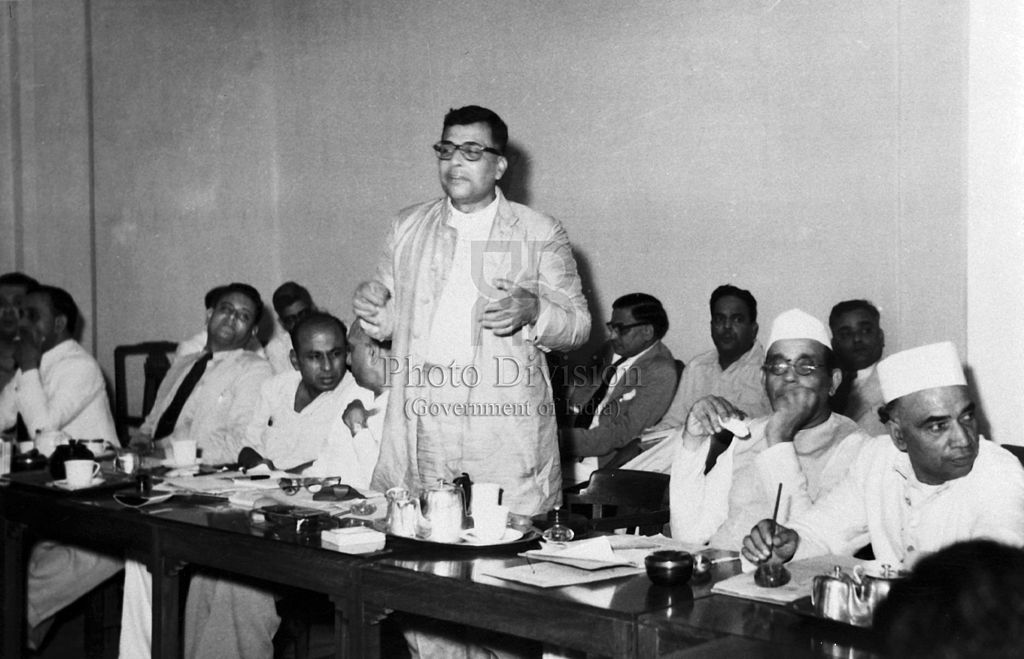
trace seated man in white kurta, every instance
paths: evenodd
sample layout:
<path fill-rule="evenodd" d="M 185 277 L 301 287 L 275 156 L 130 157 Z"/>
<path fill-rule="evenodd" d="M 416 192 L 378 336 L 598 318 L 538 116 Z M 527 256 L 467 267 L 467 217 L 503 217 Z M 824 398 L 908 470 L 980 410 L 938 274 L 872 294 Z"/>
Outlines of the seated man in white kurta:
<path fill-rule="evenodd" d="M 274 468 L 289 471 L 300 470 L 310 465 L 319 455 L 332 424 L 341 414 L 352 395 L 346 391 L 354 385 L 350 378 L 345 385 L 347 349 L 345 325 L 339 320 L 327 314 L 315 312 L 293 326 L 296 349 L 291 351 L 292 371 L 273 376 L 263 384 L 259 402 L 246 431 L 245 445 L 270 462 Z M 248 468 L 254 465 L 247 463 L 241 466 Z"/>
<path fill-rule="evenodd" d="M 831 492 L 785 526 L 778 525 L 773 535 L 771 519 L 759 522 L 744 540 L 743 555 L 752 562 L 781 561 L 823 554 L 852 554 L 866 532 L 877 560 L 894 565 L 910 566 L 922 553 L 933 552 L 962 540 L 989 539 L 1019 547 L 1024 546 L 1024 470 L 1014 455 L 979 436 L 973 403 L 955 346 L 947 341 L 897 353 L 877 364 L 890 436 L 875 437 L 864 447 L 845 478 Z"/>
<path fill-rule="evenodd" d="M 345 337 L 343 324 L 332 316 L 316 313 L 299 321 L 293 329 L 293 361 L 302 379 L 292 385 L 290 394 L 282 387 L 265 386 L 264 395 L 273 394 L 271 425 L 264 423 L 262 437 L 257 443 L 278 468 L 301 468 L 313 454 L 317 461 L 302 473 L 316 472 L 325 476 L 341 476 L 344 482 L 358 489 L 367 487 L 375 465 L 386 402 L 385 353 L 365 334 L 357 321 L 349 335 L 351 342 L 347 350 L 351 374 L 340 387 L 336 384 L 345 370 Z M 273 590 L 262 585 L 200 573 L 191 582 L 186 608 L 186 657 L 235 658 L 273 657 L 273 638 L 280 623 Z M 299 423 L 293 410 L 318 388 L 325 388 L 297 414 L 323 402 L 325 406 Z"/>
<path fill-rule="evenodd" d="M 348 366 L 351 377 L 357 386 L 348 389 L 344 413 L 333 422 L 316 461 L 302 473 L 311 476 L 339 476 L 343 482 L 361 490 L 368 488 L 379 455 L 385 415 L 390 393 L 387 367 L 390 356 L 390 345 L 372 338 L 365 332 L 360 321 L 356 320 L 348 333 Z"/>
<path fill-rule="evenodd" d="M 743 416 L 728 400 L 711 396 L 697 402 L 691 411 L 673 467 L 670 494 L 672 536 L 676 539 L 731 549 L 737 549 L 754 521 L 772 512 L 779 481 L 783 483 L 782 517 L 802 510 L 825 493 L 841 478 L 867 436 L 852 420 L 830 412 L 829 397 L 839 383 L 840 373 L 835 367 L 825 326 L 818 320 L 797 309 L 782 313 L 773 323 L 762 379 L 774 412 L 750 423 L 750 438 L 735 437 L 719 455 L 712 454 L 710 436 L 723 431 L 723 420 Z M 777 466 L 794 461 L 802 489 L 792 473 Z"/>
<path fill-rule="evenodd" d="M 0 428 L 12 427 L 20 415 L 31 437 L 38 431 L 61 430 L 73 438 L 101 438 L 116 444 L 117 438 L 103 376 L 98 363 L 74 339 L 79 319 L 78 309 L 71 295 L 62 289 L 48 286 L 38 286 L 29 290 L 23 300 L 24 316 L 21 320 L 13 355 L 19 368 L 0 394 Z M 33 644 L 43 636 L 53 615 L 119 571 L 122 566 L 121 557 L 102 554 L 73 546 L 44 540 L 34 545 L 29 562 L 27 588 L 27 620 Z"/>

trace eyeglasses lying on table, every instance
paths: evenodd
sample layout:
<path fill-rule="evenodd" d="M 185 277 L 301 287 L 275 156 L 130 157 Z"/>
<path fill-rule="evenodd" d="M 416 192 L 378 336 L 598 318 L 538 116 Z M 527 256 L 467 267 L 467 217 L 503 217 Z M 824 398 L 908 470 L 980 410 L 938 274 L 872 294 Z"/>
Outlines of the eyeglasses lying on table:
<path fill-rule="evenodd" d="M 346 501 L 361 500 L 365 502 L 366 496 L 350 486 L 343 483 L 341 477 L 306 478 L 299 477 L 295 478 L 281 478 L 278 482 L 280 488 L 287 496 L 296 495 L 303 487 L 313 495 L 313 499 L 317 501 Z M 371 514 L 375 508 L 369 503 L 370 512 L 356 514 Z"/>

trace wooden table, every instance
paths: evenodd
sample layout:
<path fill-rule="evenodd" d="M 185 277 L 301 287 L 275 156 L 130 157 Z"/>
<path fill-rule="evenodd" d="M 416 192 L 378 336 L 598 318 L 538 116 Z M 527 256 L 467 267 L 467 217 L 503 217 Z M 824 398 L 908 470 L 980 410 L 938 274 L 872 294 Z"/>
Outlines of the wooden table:
<path fill-rule="evenodd" d="M 319 548 L 317 539 L 275 538 L 249 524 L 245 511 L 230 508 L 160 505 L 157 515 L 121 507 L 107 495 L 80 499 L 14 487 L 0 487 L 0 509 L 4 534 L 0 550 L 3 566 L 3 613 L 0 631 L 0 655 L 13 658 L 21 655 L 24 624 L 26 530 L 69 543 L 143 556 L 153 573 L 153 657 L 180 657 L 179 570 L 184 562 L 328 594 L 335 605 L 336 656 L 377 657 L 380 652 L 379 622 L 391 609 L 536 640 L 602 657 L 793 655 L 861 656 L 873 649 L 872 641 L 777 607 L 710 593 L 710 583 L 667 588 L 654 585 L 642 574 L 583 585 L 544 589 L 487 576 L 492 569 L 525 563 L 524 558 L 399 547 L 384 555 L 357 557 Z M 733 575 L 737 563 L 715 565 L 714 580 Z"/>
<path fill-rule="evenodd" d="M 638 654 L 643 657 L 843 657 L 865 659 L 881 656 L 879 641 L 871 631 L 809 618 L 777 605 L 764 604 L 719 594 L 642 615 L 638 627 Z"/>
<path fill-rule="evenodd" d="M 158 539 L 154 529 L 145 516 L 118 506 L 107 494 L 104 501 L 72 498 L 58 493 L 48 494 L 11 487 L 0 488 L 0 509 L 3 537 L 0 549 L 2 564 L 3 615 L 0 630 L 0 655 L 11 658 L 21 656 L 25 624 L 25 594 L 26 532 L 29 527 L 37 535 L 119 555 L 125 552 L 135 552 L 150 557 L 149 567 L 157 574 L 169 572 L 165 561 L 157 549 Z M 163 596 L 162 586 L 173 582 L 175 597 L 177 584 L 172 579 L 159 584 L 154 581 L 154 616 L 163 616 L 162 604 L 176 605 L 176 600 L 163 597 L 157 600 L 158 591 Z"/>
<path fill-rule="evenodd" d="M 367 559 L 319 548 L 319 538 L 274 538 L 249 524 L 246 512 L 228 507 L 226 502 L 214 507 L 185 507 L 167 504 L 139 510 L 122 507 L 108 494 L 78 497 L 15 486 L 0 487 L 0 511 L 4 532 L 2 548 L 4 609 L 0 631 L 0 657 L 20 657 L 24 637 L 26 529 L 39 536 L 121 555 L 130 555 L 144 560 L 153 576 L 152 611 L 152 657 L 180 657 L 181 623 L 179 617 L 179 574 L 186 563 L 328 594 L 336 606 L 336 656 L 359 656 L 350 649 L 363 647 L 365 641 L 357 634 L 363 628 L 347 624 L 358 600 L 359 568 Z M 152 515 L 149 510 L 165 511 Z"/>
<path fill-rule="evenodd" d="M 504 567 L 525 564 L 525 559 L 516 557 L 461 557 L 455 553 L 445 556 L 425 553 L 417 557 L 385 558 L 368 565 L 362 570 L 361 585 L 362 623 L 367 627 L 383 616 L 386 610 L 396 610 L 527 638 L 600 656 L 631 657 L 638 654 L 637 629 L 641 616 L 681 603 L 709 596 L 711 583 L 670 587 L 656 586 L 643 574 L 574 586 L 544 589 L 499 579 L 485 573 Z M 378 648 L 372 644 L 362 647 L 361 657 L 378 657 Z M 718 577 L 731 575 L 732 563 Z M 374 633 L 364 633 L 364 637 L 372 642 Z"/>

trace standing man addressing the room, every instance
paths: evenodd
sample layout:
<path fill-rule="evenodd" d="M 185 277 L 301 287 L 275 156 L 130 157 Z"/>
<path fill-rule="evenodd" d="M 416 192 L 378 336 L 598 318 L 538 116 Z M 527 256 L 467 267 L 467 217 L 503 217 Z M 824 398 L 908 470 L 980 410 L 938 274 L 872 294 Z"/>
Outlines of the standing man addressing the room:
<path fill-rule="evenodd" d="M 545 351 L 575 349 L 588 338 L 591 321 L 568 238 L 559 221 L 506 199 L 496 184 L 506 171 L 507 126 L 495 112 L 475 105 L 449 111 L 444 119 L 441 140 L 434 145 L 444 197 L 402 210 L 393 225 L 373 280 L 359 285 L 352 305 L 369 337 L 393 343 L 389 372 L 391 390 L 379 458 L 370 487 L 381 492 L 396 486 L 418 489 L 440 478 L 451 481 L 465 471 L 474 481 L 498 483 L 503 503 L 515 514 L 530 515 L 551 509 L 560 499 L 561 476 L 556 423 Z M 415 624 L 406 636 L 417 656 L 452 656 L 467 651 L 468 630 L 415 630 Z M 521 641 L 475 635 L 472 642 L 489 647 L 504 646 L 515 651 Z"/>
<path fill-rule="evenodd" d="M 441 477 L 449 481 L 467 471 L 474 481 L 499 483 L 503 491 L 503 501 L 514 513 L 529 515 L 550 509 L 558 501 L 561 478 L 555 418 L 544 352 L 577 348 L 589 337 L 590 317 L 567 236 L 559 221 L 506 199 L 496 184 L 509 166 L 504 154 L 508 134 L 506 125 L 491 109 L 468 105 L 446 114 L 441 140 L 434 145 L 444 197 L 402 210 L 391 230 L 374 279 L 357 287 L 353 308 L 370 337 L 392 341 L 392 388 L 380 456 L 371 487 L 382 491 L 395 486 L 417 487 Z"/>

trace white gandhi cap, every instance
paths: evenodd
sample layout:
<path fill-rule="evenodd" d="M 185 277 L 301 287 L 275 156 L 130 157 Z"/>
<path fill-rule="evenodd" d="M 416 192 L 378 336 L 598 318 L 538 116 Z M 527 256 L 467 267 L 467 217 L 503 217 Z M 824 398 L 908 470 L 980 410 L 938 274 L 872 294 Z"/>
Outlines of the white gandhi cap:
<path fill-rule="evenodd" d="M 879 362 L 877 370 L 884 401 L 887 404 L 900 397 L 922 390 L 950 386 L 966 385 L 966 378 L 955 345 L 951 342 L 941 342 L 899 352 Z"/>
<path fill-rule="evenodd" d="M 830 340 L 828 331 L 820 320 L 799 309 L 792 309 L 782 313 L 776 317 L 772 324 L 768 347 L 770 348 L 776 341 L 794 339 L 803 339 L 817 341 L 827 348 L 830 348 Z"/>

